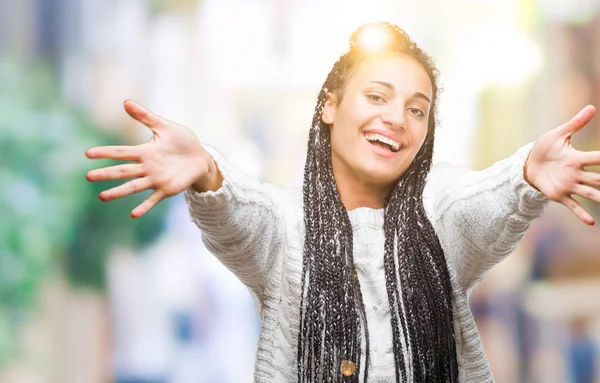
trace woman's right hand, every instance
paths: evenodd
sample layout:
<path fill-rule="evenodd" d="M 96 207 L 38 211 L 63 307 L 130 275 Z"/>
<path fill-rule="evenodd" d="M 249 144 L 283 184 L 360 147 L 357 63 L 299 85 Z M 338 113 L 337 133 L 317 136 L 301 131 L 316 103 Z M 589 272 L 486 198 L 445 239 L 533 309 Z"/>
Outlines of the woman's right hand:
<path fill-rule="evenodd" d="M 86 156 L 91 159 L 114 159 L 134 162 L 96 169 L 87 173 L 86 179 L 92 182 L 96 181 L 134 179 L 118 186 L 100 193 L 99 199 L 106 202 L 150 189 L 155 191 L 131 212 L 131 218 L 141 217 L 160 201 L 177 194 L 192 186 L 198 191 L 216 190 L 222 185 L 222 176 L 210 154 L 204 149 L 192 131 L 186 127 L 167 120 L 153 113 L 131 100 L 126 100 L 123 107 L 131 117 L 147 126 L 153 132 L 153 136 L 148 142 L 134 146 L 107 146 L 90 148 L 86 152 Z"/>

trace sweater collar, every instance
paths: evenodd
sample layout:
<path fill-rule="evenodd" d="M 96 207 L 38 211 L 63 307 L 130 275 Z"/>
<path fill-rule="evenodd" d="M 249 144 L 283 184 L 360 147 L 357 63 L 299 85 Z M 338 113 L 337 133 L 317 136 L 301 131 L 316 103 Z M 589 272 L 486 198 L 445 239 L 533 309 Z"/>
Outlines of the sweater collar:
<path fill-rule="evenodd" d="M 382 227 L 384 222 L 384 208 L 376 209 L 365 207 L 360 207 L 347 212 L 352 226 L 360 226 L 365 225 L 377 227 Z"/>

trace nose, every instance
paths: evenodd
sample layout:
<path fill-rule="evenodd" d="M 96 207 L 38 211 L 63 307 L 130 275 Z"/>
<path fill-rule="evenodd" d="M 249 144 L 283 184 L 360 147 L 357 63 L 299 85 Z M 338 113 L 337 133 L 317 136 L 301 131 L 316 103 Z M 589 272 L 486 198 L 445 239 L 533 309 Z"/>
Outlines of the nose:
<path fill-rule="evenodd" d="M 404 113 L 403 108 L 390 108 L 382 113 L 380 116 L 383 123 L 387 125 L 390 128 L 396 130 L 406 130 L 406 121 Z"/>

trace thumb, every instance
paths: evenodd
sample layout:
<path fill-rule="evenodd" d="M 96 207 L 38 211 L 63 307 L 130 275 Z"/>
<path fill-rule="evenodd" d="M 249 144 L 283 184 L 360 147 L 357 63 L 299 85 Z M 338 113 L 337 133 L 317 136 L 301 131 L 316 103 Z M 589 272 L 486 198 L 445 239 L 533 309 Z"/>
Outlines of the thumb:
<path fill-rule="evenodd" d="M 148 127 L 154 131 L 162 122 L 164 122 L 163 118 L 155 114 L 134 101 L 128 99 L 124 101 L 124 108 L 127 113 L 134 119 L 140 122 Z"/>
<path fill-rule="evenodd" d="M 580 130 L 589 123 L 594 116 L 596 111 L 595 107 L 591 105 L 587 105 L 567 122 L 563 124 L 560 128 L 561 133 L 565 136 L 569 137 Z"/>

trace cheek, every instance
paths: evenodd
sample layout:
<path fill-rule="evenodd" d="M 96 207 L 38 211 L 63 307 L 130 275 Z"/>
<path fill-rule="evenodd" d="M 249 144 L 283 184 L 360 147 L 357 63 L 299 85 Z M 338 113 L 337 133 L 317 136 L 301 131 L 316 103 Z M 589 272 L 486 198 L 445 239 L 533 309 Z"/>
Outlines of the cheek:
<path fill-rule="evenodd" d="M 418 142 L 420 143 L 419 148 L 422 146 L 425 141 L 427 137 L 428 129 L 428 122 L 425 122 L 425 123 L 420 126 L 419 125 L 418 136 Z"/>
<path fill-rule="evenodd" d="M 418 131 L 413 135 L 413 144 L 411 148 L 411 154 L 413 161 L 419 151 L 426 141 L 428 129 L 425 127 L 419 127 Z"/>
<path fill-rule="evenodd" d="M 351 97 L 350 95 L 343 100 L 336 117 L 336 127 L 339 126 L 339 130 L 355 135 L 364 126 L 368 124 L 378 116 L 378 110 L 369 106 L 361 96 Z"/>
<path fill-rule="evenodd" d="M 343 150 L 343 149 L 355 144 L 359 136 L 359 132 L 361 125 L 358 121 L 351 116 L 345 115 L 344 118 L 337 119 L 335 125 L 330 128 L 332 145 L 335 144 L 339 146 L 338 149 Z"/>

